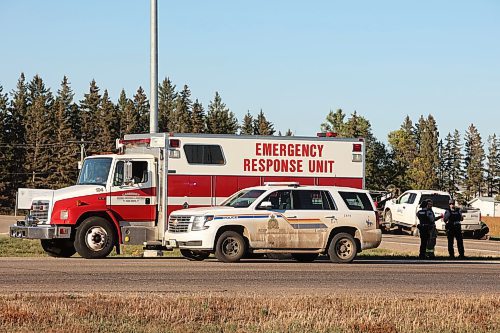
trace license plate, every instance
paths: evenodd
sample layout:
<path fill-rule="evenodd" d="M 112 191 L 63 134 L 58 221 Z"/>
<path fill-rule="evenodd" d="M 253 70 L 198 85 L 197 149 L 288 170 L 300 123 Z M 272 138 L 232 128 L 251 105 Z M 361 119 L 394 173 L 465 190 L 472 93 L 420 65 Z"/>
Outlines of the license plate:
<path fill-rule="evenodd" d="M 177 243 L 176 240 L 171 239 L 170 241 L 169 239 L 169 245 L 172 247 L 177 247 Z"/>

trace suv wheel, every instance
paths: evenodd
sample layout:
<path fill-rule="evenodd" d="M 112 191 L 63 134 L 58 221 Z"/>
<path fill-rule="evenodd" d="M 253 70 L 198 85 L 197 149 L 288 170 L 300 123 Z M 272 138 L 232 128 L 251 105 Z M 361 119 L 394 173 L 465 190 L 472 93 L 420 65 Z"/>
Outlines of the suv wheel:
<path fill-rule="evenodd" d="M 355 240 L 353 236 L 347 233 L 337 233 L 333 238 L 329 246 L 328 251 L 329 257 L 332 262 L 341 263 L 349 263 L 353 261 L 357 254 L 357 245 Z"/>
<path fill-rule="evenodd" d="M 215 252 L 215 256 L 219 261 L 226 262 L 237 262 L 243 257 L 246 252 L 246 243 L 242 236 L 238 233 L 233 231 L 226 231 L 221 234 L 217 240 Z"/>

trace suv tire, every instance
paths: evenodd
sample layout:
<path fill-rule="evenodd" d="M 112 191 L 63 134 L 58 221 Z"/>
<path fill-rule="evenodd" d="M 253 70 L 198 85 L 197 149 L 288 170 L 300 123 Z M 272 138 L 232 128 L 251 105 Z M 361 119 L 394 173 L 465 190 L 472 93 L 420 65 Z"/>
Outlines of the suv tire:
<path fill-rule="evenodd" d="M 228 263 L 235 262 L 239 261 L 245 254 L 247 249 L 246 243 L 243 237 L 238 233 L 234 231 L 224 231 L 218 238 L 216 243 L 215 256 L 219 261 Z"/>
<path fill-rule="evenodd" d="M 349 263 L 353 261 L 357 254 L 357 244 L 354 238 L 351 234 L 345 233 L 337 233 L 333 238 L 330 243 L 328 250 L 329 257 L 332 262 L 339 263 Z"/>

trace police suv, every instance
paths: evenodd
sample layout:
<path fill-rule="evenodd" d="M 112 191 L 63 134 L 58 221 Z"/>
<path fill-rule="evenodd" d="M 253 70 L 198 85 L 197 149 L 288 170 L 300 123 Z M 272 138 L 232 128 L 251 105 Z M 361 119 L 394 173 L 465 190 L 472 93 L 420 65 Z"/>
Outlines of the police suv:
<path fill-rule="evenodd" d="M 264 186 L 247 188 L 236 193 L 230 197 L 219 206 L 187 209 L 176 211 L 170 215 L 168 227 L 165 238 L 171 248 L 180 248 L 182 255 L 192 260 L 204 260 L 213 252 L 217 259 L 223 262 L 236 262 L 249 253 L 290 253 L 298 262 L 309 262 L 314 260 L 321 254 L 327 254 L 332 262 L 350 263 L 361 250 L 379 247 L 381 240 L 381 231 L 378 227 L 378 218 L 368 191 L 350 188 L 326 186 L 300 186 L 296 183 L 268 183 Z"/>

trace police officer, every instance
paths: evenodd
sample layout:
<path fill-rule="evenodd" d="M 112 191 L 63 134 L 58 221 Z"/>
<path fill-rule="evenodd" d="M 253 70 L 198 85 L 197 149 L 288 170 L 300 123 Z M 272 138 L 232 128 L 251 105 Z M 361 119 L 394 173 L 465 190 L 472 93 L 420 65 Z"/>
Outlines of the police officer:
<path fill-rule="evenodd" d="M 442 216 L 436 218 L 436 217 L 432 209 L 433 205 L 433 201 L 429 199 L 422 202 L 420 206 L 421 209 L 417 212 L 417 218 L 419 219 L 419 223 L 418 228 L 421 241 L 420 245 L 419 256 L 420 259 L 425 259 L 426 257 L 430 259 L 435 259 L 434 249 L 436 244 L 437 232 L 435 226 L 435 221 L 441 218 Z"/>
<path fill-rule="evenodd" d="M 455 258 L 454 249 L 454 238 L 456 238 L 459 255 L 459 258 L 465 258 L 464 250 L 462 233 L 461 228 L 461 222 L 463 218 L 462 214 L 459 208 L 455 207 L 455 201 L 450 199 L 449 203 L 449 207 L 446 211 L 444 215 L 444 220 L 447 234 L 448 242 L 448 250 L 450 258 Z"/>

